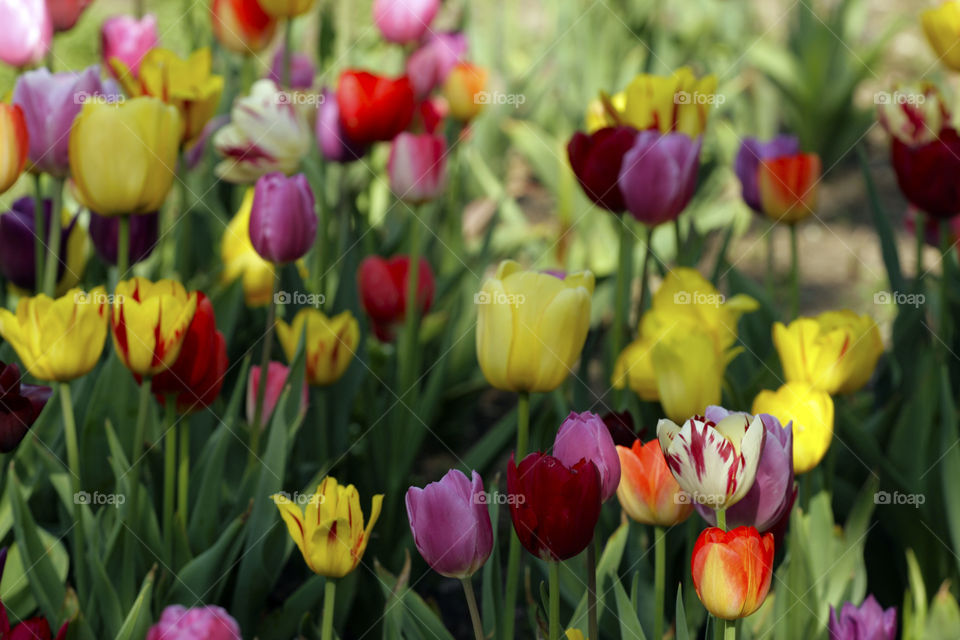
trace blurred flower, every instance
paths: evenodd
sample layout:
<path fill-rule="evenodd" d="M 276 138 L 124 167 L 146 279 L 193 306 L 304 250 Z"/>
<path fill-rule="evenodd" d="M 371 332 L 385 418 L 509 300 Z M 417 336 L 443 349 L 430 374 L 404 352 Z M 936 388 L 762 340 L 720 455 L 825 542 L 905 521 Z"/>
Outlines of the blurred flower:
<path fill-rule="evenodd" d="M 396 256 L 388 260 L 377 256 L 370 256 L 362 261 L 358 270 L 357 278 L 360 298 L 365 311 L 370 318 L 376 337 L 383 342 L 391 342 L 395 339 L 398 329 L 405 322 L 409 269 L 409 256 Z M 433 272 L 425 258 L 419 258 L 417 297 L 420 317 L 428 313 L 432 303 L 435 287 Z"/>
<path fill-rule="evenodd" d="M 161 405 L 165 404 L 167 394 L 176 394 L 177 411 L 182 414 L 196 411 L 211 405 L 219 394 L 227 371 L 228 363 L 226 344 L 223 334 L 217 330 L 213 305 L 201 291 L 197 295 L 196 311 L 184 337 L 180 354 L 170 368 L 157 374 L 152 380 L 152 390 Z"/>
<path fill-rule="evenodd" d="M 0 605 L 0 636 L 5 640 L 66 640 L 69 622 L 64 622 L 54 639 L 49 624 L 45 618 L 38 617 L 24 620 L 11 629 L 6 608 Z M 6 554 L 6 548 L 3 548 L 4 558 Z"/>
<path fill-rule="evenodd" d="M 739 527 L 726 532 L 718 528 L 712 527 L 702 531 L 695 544 L 691 559 L 692 576 L 697 595 L 708 612 L 719 618 L 733 620 L 748 616 L 758 610 L 765 600 L 770 588 L 774 551 L 774 537 L 771 532 L 761 536 L 754 527 Z"/>
<path fill-rule="evenodd" d="M 655 131 L 642 131 L 637 134 L 632 147 L 624 154 L 618 175 L 618 184 L 628 211 L 640 222 L 652 226 L 676 219 L 689 203 L 695 191 L 702 140 L 677 133 L 660 134 Z"/>
<path fill-rule="evenodd" d="M 112 309 L 111 321 L 115 352 L 127 368 L 138 378 L 156 375 L 172 366 L 177 359 L 197 307 L 198 297 L 197 292 L 188 293 L 180 282 L 172 280 L 161 280 L 154 282 L 141 277 L 137 277 L 117 283 Z"/>
<path fill-rule="evenodd" d="M 384 38 L 391 42 L 402 44 L 418 41 L 427 32 L 440 6 L 440 0 L 374 0 L 372 12 L 374 21 Z"/>
<path fill-rule="evenodd" d="M 828 629 L 830 640 L 895 640 L 897 632 L 897 611 L 895 606 L 884 610 L 871 593 L 866 598 L 858 608 L 850 602 L 845 602 L 842 607 L 838 618 L 836 609 L 831 605 Z"/>
<path fill-rule="evenodd" d="M 570 468 L 556 458 L 537 452 L 528 455 L 516 466 L 512 453 L 507 469 L 508 502 L 514 529 L 520 541 L 528 552 L 543 560 L 566 560 L 580 553 L 592 540 L 601 509 L 601 477 L 593 462 L 583 459 Z"/>
<path fill-rule="evenodd" d="M 736 156 L 734 164 L 734 170 L 741 184 L 743 201 L 757 213 L 763 213 L 758 182 L 758 175 L 760 163 L 765 160 L 778 157 L 795 155 L 799 153 L 799 141 L 794 135 L 778 135 L 765 143 L 754 137 L 744 138 Z"/>
<path fill-rule="evenodd" d="M 439 33 L 430 32 L 425 42 L 406 59 L 406 74 L 412 84 L 417 100 L 422 100 L 436 88 L 443 86 L 454 67 L 462 61 L 467 52 L 468 44 L 466 36 L 461 32 Z"/>
<path fill-rule="evenodd" d="M 312 88 L 317 69 L 309 55 L 294 51 L 291 55 L 290 62 L 290 88 L 296 90 L 306 90 Z M 284 47 L 280 46 L 273 57 L 268 77 L 278 86 L 283 86 L 284 64 Z"/>
<path fill-rule="evenodd" d="M 425 488 L 409 487 L 405 500 L 409 523 L 417 549 L 433 570 L 447 577 L 466 579 L 470 577 L 486 562 L 492 551 L 493 543 L 493 531 L 481 476 L 473 470 L 469 479 L 459 470 L 452 469 L 439 481 L 428 484 Z"/>
<path fill-rule="evenodd" d="M 311 10 L 316 0 L 260 0 L 260 4 L 267 13 L 278 18 L 293 18 L 304 14 Z"/>
<path fill-rule="evenodd" d="M 317 219 L 314 194 L 305 176 L 301 173 L 289 178 L 277 172 L 265 175 L 256 181 L 249 225 L 250 238 L 254 248 L 261 257 L 276 264 L 283 264 L 296 261 L 307 253 L 314 243 L 317 232 Z"/>
<path fill-rule="evenodd" d="M 249 96 L 238 99 L 233 106 L 230 124 L 220 129 L 214 136 L 213 143 L 218 153 L 225 158 L 214 168 L 217 175 L 228 182 L 239 183 L 250 183 L 269 173 L 278 171 L 290 175 L 296 172 L 301 159 L 308 153 L 310 146 L 310 129 L 305 117 L 277 86 L 272 81 L 264 79 L 254 83 Z"/>
<path fill-rule="evenodd" d="M 146 259 L 158 243 L 158 233 L 159 217 L 157 211 L 131 217 L 129 225 L 130 230 L 129 245 L 129 264 L 133 265 Z M 111 265 L 117 265 L 119 231 L 120 221 L 118 217 L 106 217 L 91 212 L 89 224 L 89 232 L 98 256 L 105 262 Z"/>
<path fill-rule="evenodd" d="M 88 293 L 73 288 L 60 298 L 52 299 L 43 294 L 19 299 L 15 314 L 0 308 L 0 335 L 11 345 L 30 374 L 36 378 L 47 381 L 67 382 L 84 375 L 92 370 L 100 358 L 107 334 L 107 313 L 106 294 L 103 287 L 97 287 Z"/>
<path fill-rule="evenodd" d="M 321 151 L 325 159 L 334 162 L 346 163 L 354 161 L 362 157 L 366 152 L 366 147 L 351 140 L 341 125 L 338 105 L 335 94 L 325 87 L 322 91 L 323 99 L 318 109 L 315 127 L 316 138 Z"/>
<path fill-rule="evenodd" d="M 183 124 L 177 109 L 151 97 L 142 97 L 115 104 L 87 102 L 74 122 L 69 139 L 69 161 L 77 198 L 92 211 L 105 216 L 151 213 L 160 209 L 173 183 Z"/>
<path fill-rule="evenodd" d="M 630 518 L 642 524 L 667 527 L 681 523 L 689 517 L 693 509 L 693 502 L 676 481 L 667 465 L 661 449 L 659 440 L 655 439 L 645 444 L 638 439 L 629 447 L 617 445 L 616 449 L 620 460 L 621 468 L 621 478 L 616 493 L 621 506 Z"/>
<path fill-rule="evenodd" d="M 762 532 L 770 531 L 791 508 L 796 496 L 793 469 L 793 441 L 792 426 L 789 422 L 785 428 L 773 415 L 761 414 L 759 418 L 766 432 L 753 485 L 744 497 L 726 511 L 726 521 L 728 528 L 743 526 L 752 526 Z M 731 415 L 739 415 L 752 421 L 752 415 L 731 412 L 718 406 L 711 406 L 706 409 L 705 419 L 718 423 Z M 696 510 L 711 526 L 716 526 L 716 512 L 707 506 L 697 503 Z"/>
<path fill-rule="evenodd" d="M 798 153 L 794 155 L 771 158 L 760 161 L 757 177 L 761 206 L 764 214 L 776 222 L 795 223 L 811 215 L 817 207 L 819 186 L 821 175 L 821 161 L 818 155 Z"/>
<path fill-rule="evenodd" d="M 331 318 L 316 309 L 304 308 L 297 313 L 289 325 L 281 320 L 276 325 L 277 336 L 289 363 L 293 361 L 301 336 L 305 335 L 304 348 L 306 355 L 306 379 L 309 384 L 315 386 L 327 386 L 340 379 L 353 359 L 359 342 L 359 326 L 356 319 L 348 309 Z"/>
<path fill-rule="evenodd" d="M 272 496 L 288 529 L 289 534 L 300 550 L 307 565 L 315 573 L 330 578 L 341 578 L 354 570 L 364 554 L 372 529 L 380 514 L 384 495 L 378 494 L 373 496 L 370 517 L 365 529 L 358 491 L 353 485 L 341 486 L 334 477 L 327 476 L 322 480 L 313 496 L 308 501 L 305 512 L 282 493 Z"/>
<path fill-rule="evenodd" d="M 578 629 L 570 628 L 565 631 L 565 640 L 586 640 L 584 633 Z"/>
<path fill-rule="evenodd" d="M 226 227 L 221 243 L 221 259 L 224 265 L 222 279 L 226 284 L 241 277 L 246 304 L 251 307 L 262 306 L 272 303 L 275 274 L 275 268 L 273 264 L 263 259 L 255 250 L 250 238 L 249 227 L 254 196 L 254 188 L 248 188 L 239 210 Z"/>
<path fill-rule="evenodd" d="M 960 3 L 956 0 L 948 0 L 937 7 L 927 9 L 921 12 L 921 23 L 925 34 L 939 61 L 954 71 L 960 71 L 960 27 Z"/>
<path fill-rule="evenodd" d="M 337 98 L 341 124 L 349 139 L 361 144 L 390 140 L 406 128 L 413 116 L 415 105 L 413 89 L 409 79 L 405 75 L 395 79 L 375 75 L 365 71 L 346 70 L 340 74 L 337 90 Z"/>
<path fill-rule="evenodd" d="M 0 362 L 0 453 L 9 453 L 15 450 L 40 414 L 52 394 L 51 387 L 21 384 L 22 377 L 18 365 Z"/>
<path fill-rule="evenodd" d="M 636 431 L 633 417 L 629 410 L 625 410 L 620 412 L 615 412 L 611 411 L 603 415 L 601 419 L 603 420 L 615 444 L 623 446 L 630 447 L 636 439 L 641 438 L 645 431 L 644 427 Z"/>
<path fill-rule="evenodd" d="M 211 24 L 214 37 L 223 47 L 235 53 L 246 55 L 256 54 L 266 48 L 275 36 L 277 20 L 264 11 L 259 0 L 211 0 Z"/>
<path fill-rule="evenodd" d="M 159 41 L 156 16 L 148 14 L 139 19 L 127 15 L 115 16 L 106 19 L 101 28 L 101 43 L 102 57 L 105 67 L 113 73 L 113 67 L 111 60 L 116 59 L 123 63 L 131 72 L 134 76 L 138 75 L 141 61 L 150 50 L 158 45 Z"/>
<path fill-rule="evenodd" d="M 793 461 L 795 474 L 804 473 L 814 468 L 821 460 L 830 446 L 833 437 L 834 405 L 830 395 L 824 391 L 815 389 L 805 382 L 788 382 L 775 391 L 763 390 L 755 397 L 752 408 L 752 414 L 769 414 L 778 418 L 781 423 L 793 422 Z"/>
<path fill-rule="evenodd" d="M 879 94 L 887 98 L 878 104 L 878 120 L 885 130 L 894 138 L 908 145 L 922 145 L 936 140 L 944 126 L 950 124 L 950 114 L 937 88 L 932 83 L 919 83 L 921 84 L 897 86 L 891 94 Z"/>
<path fill-rule="evenodd" d="M 76 24 L 80 16 L 87 7 L 92 4 L 93 0 L 46 0 L 46 4 L 51 17 L 53 27 L 56 32 L 66 31 L 72 29 Z"/>
<path fill-rule="evenodd" d="M 47 4 L 45 0 L 0 0 L 0 22 L 3 26 L 3 35 L 0 39 L 0 61 L 14 67 L 23 67 L 41 63 L 49 51 L 53 33 L 53 26 Z"/>
<path fill-rule="evenodd" d="M 588 103 L 584 119 L 587 132 L 593 133 L 603 128 L 618 126 L 619 122 L 611 117 L 611 111 L 616 114 L 618 120 L 626 105 L 626 96 L 624 91 L 620 91 L 611 96 L 604 94 Z"/>
<path fill-rule="evenodd" d="M 27 160 L 29 145 L 29 135 L 23 110 L 18 106 L 0 102 L 0 193 L 4 193 L 17 181 L 23 170 Z"/>
<path fill-rule="evenodd" d="M 568 375 L 579 358 L 589 329 L 591 301 L 594 288 L 594 275 L 589 271 L 571 273 L 562 277 L 540 272 L 523 270 L 518 263 L 508 260 L 500 263 L 495 276 L 484 281 L 480 292 L 474 296 L 478 309 L 476 340 L 478 361 L 486 379 L 495 388 L 510 391 L 545 392 L 557 388 Z"/>
<path fill-rule="evenodd" d="M 436 199 L 443 193 L 447 179 L 446 141 L 443 136 L 437 135 L 402 132 L 393 140 L 387 166 L 392 192 L 400 199 L 413 204 L 419 204 Z"/>
<path fill-rule="evenodd" d="M 265 428 L 269 423 L 275 408 L 287 384 L 290 371 L 288 367 L 279 362 L 271 361 L 268 366 L 267 381 L 262 410 L 261 428 Z M 249 371 L 246 401 L 246 413 L 248 423 L 252 425 L 255 419 L 256 403 L 259 392 L 262 371 L 260 366 L 252 366 Z M 300 400 L 301 412 L 306 413 L 309 399 L 306 381 L 303 381 Z"/>
<path fill-rule="evenodd" d="M 698 79 L 688 67 L 682 67 L 669 76 L 638 74 L 628 85 L 619 98 L 607 99 L 607 104 L 601 117 L 594 117 L 592 129 L 619 124 L 630 125 L 640 131 L 654 129 L 663 134 L 674 132 L 681 133 L 690 138 L 696 138 L 702 134 L 706 126 L 710 110 L 722 100 L 715 95 L 717 84 L 716 76 L 710 75 Z M 616 114 L 608 113 L 611 107 Z"/>
<path fill-rule="evenodd" d="M 694 503 L 706 505 L 714 509 L 727 509 L 742 499 L 754 484 L 758 465 L 765 438 L 765 427 L 759 417 L 750 418 L 743 414 L 732 414 L 716 423 L 699 416 L 692 417 L 680 426 L 665 418 L 658 422 L 657 433 L 667 464 L 680 486 L 691 495 Z"/>
<path fill-rule="evenodd" d="M 38 288 L 35 273 L 35 199 L 29 195 L 15 201 L 11 210 L 0 216 L 0 273 L 15 286 L 26 291 L 33 291 Z M 87 235 L 75 217 L 71 217 L 66 210 L 61 210 L 62 221 L 60 247 L 58 255 L 57 290 L 64 291 L 78 283 L 87 261 Z M 52 201 L 45 198 L 43 217 L 45 231 L 50 229 Z"/>
<path fill-rule="evenodd" d="M 940 224 L 939 220 L 927 215 L 912 205 L 908 205 L 907 214 L 904 220 L 904 227 L 911 237 L 915 237 L 917 224 L 922 224 L 924 228 L 924 236 L 926 244 L 939 249 L 942 245 Z M 950 246 L 955 246 L 960 238 L 960 217 L 954 216 L 947 221 L 950 231 L 946 240 Z"/>
<path fill-rule="evenodd" d="M 602 128 L 590 134 L 579 132 L 574 134 L 567 146 L 568 158 L 572 169 L 582 189 L 589 199 L 599 206 L 615 213 L 621 213 L 627 208 L 619 184 L 619 179 L 624 155 L 633 148 L 637 133 L 633 128 L 624 126 Z"/>
<path fill-rule="evenodd" d="M 565 465 L 571 467 L 584 458 L 594 463 L 601 477 L 601 498 L 604 503 L 615 494 L 621 478 L 621 465 L 614 442 L 602 419 L 598 416 L 590 412 L 577 413 L 571 412 L 561 425 L 555 438 L 553 456 Z"/>
<path fill-rule="evenodd" d="M 449 104 L 451 117 L 463 122 L 469 122 L 479 115 L 486 103 L 482 96 L 487 86 L 488 73 L 485 68 L 466 62 L 460 62 L 449 73 L 443 86 L 443 94 Z"/>
<path fill-rule="evenodd" d="M 226 610 L 218 606 L 210 605 L 187 609 L 180 605 L 170 605 L 164 609 L 158 622 L 148 630 L 145 640 L 242 640 L 239 626 Z"/>

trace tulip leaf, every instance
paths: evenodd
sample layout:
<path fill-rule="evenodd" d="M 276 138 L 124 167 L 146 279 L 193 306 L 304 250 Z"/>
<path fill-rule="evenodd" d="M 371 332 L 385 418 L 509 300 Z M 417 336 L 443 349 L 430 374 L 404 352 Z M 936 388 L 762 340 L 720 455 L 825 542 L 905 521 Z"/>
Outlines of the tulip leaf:
<path fill-rule="evenodd" d="M 235 519 L 229 524 L 215 543 L 179 570 L 174 577 L 174 581 L 165 599 L 168 604 L 178 603 L 189 606 L 198 601 L 206 601 L 211 600 L 210 594 L 220 581 L 226 580 L 227 576 L 223 568 L 232 566 L 241 546 L 234 543 L 243 526 L 245 515 Z"/>
<path fill-rule="evenodd" d="M 954 551 L 960 549 L 960 450 L 956 445 L 958 438 L 957 426 L 958 417 L 950 387 L 949 372 L 944 364 L 940 371 L 941 389 L 940 393 L 941 405 L 941 438 L 940 447 L 943 452 L 942 469 L 942 484 L 944 495 L 946 518 Z M 951 554 L 960 563 L 955 552 Z"/>
<path fill-rule="evenodd" d="M 240 435 L 231 433 L 231 422 L 224 422 L 215 431 L 208 441 L 197 467 L 203 470 L 199 483 L 199 490 L 192 511 L 189 523 L 189 538 L 192 548 L 199 549 L 207 547 L 215 537 L 221 525 L 220 508 L 222 501 L 222 487 L 224 483 L 224 470 L 229 444 Z M 246 384 L 238 384 L 237 389 L 244 388 Z"/>
<path fill-rule="evenodd" d="M 123 623 L 123 613 L 121 603 L 114 587 L 113 582 L 107 574 L 98 554 L 89 554 L 87 559 L 92 579 L 94 595 L 97 604 L 96 609 L 104 625 L 104 636 L 113 637 L 118 633 Z"/>
<path fill-rule="evenodd" d="M 613 586 L 617 607 L 617 617 L 619 622 L 621 638 L 628 638 L 632 640 L 647 640 L 639 621 L 636 610 L 634 609 L 626 592 L 619 579 L 613 579 Z"/>
<path fill-rule="evenodd" d="M 143 581 L 140 591 L 114 640 L 139 640 L 145 637 L 152 623 L 152 617 L 150 609 L 156 566 L 154 566 Z"/>
<path fill-rule="evenodd" d="M 608 539 L 597 563 L 597 612 L 598 620 L 602 618 L 604 610 L 604 595 L 609 592 L 605 585 L 608 579 L 617 580 L 617 572 L 623 556 L 629 532 L 629 521 L 624 520 Z M 587 610 L 588 603 L 587 598 L 588 594 L 585 590 L 567 626 L 584 629 L 588 627 Z"/>
<path fill-rule="evenodd" d="M 284 600 L 282 607 L 271 612 L 262 622 L 257 636 L 263 640 L 286 640 L 296 636 L 300 621 L 298 617 L 303 612 L 318 612 L 324 594 L 325 578 L 318 575 L 311 575 L 296 591 Z M 343 580 L 339 580 L 337 587 L 337 602 L 341 600 Z"/>
<path fill-rule="evenodd" d="M 434 610 L 429 607 L 418 594 L 407 585 L 407 577 L 397 578 L 376 561 L 375 570 L 381 584 L 381 588 L 387 600 L 384 615 L 384 637 L 393 640 L 397 638 L 426 638 L 434 640 L 455 640 Z M 387 633 L 388 622 L 391 627 L 399 623 L 400 627 L 394 631 L 396 635 Z M 409 554 L 406 561 L 409 563 Z"/>
<path fill-rule="evenodd" d="M 874 224 L 879 236 L 882 255 L 890 286 L 893 291 L 905 292 L 907 290 L 900 266 L 896 242 L 889 216 L 884 209 L 876 188 L 868 162 L 864 146 L 857 144 L 856 149 L 857 155 L 864 178 Z"/>
<path fill-rule="evenodd" d="M 687 626 L 686 616 L 682 592 L 682 584 L 678 584 L 675 615 L 676 619 L 676 640 L 689 640 L 689 632 Z"/>

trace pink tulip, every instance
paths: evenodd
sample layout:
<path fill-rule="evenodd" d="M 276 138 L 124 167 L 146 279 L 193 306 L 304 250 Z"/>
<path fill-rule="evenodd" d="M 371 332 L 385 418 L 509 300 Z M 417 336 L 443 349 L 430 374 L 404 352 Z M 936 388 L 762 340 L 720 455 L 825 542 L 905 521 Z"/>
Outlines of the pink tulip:
<path fill-rule="evenodd" d="M 317 234 L 317 220 L 314 194 L 304 174 L 288 177 L 278 171 L 259 178 L 255 185 L 249 227 L 249 234 L 253 247 L 262 258 L 276 264 L 283 264 L 296 261 L 307 253 L 313 244 Z"/>
<path fill-rule="evenodd" d="M 621 469 L 620 460 L 613 439 L 602 418 L 590 412 L 576 413 L 572 411 L 561 425 L 555 439 L 553 456 L 567 466 L 572 467 L 582 459 L 592 461 L 596 466 L 601 476 L 601 498 L 604 502 L 615 494 L 620 481 Z"/>
<path fill-rule="evenodd" d="M 53 27 L 49 11 L 44 0 L 0 0 L 0 60 L 9 65 L 16 67 L 23 67 L 41 62 L 48 53 L 53 33 Z"/>
<path fill-rule="evenodd" d="M 410 203 L 423 203 L 437 198 L 444 190 L 446 183 L 446 142 L 442 136 L 427 134 L 415 134 L 403 132 L 394 139 L 388 161 L 388 171 L 391 189 L 398 198 Z"/>
<path fill-rule="evenodd" d="M 410 55 L 406 64 L 406 72 L 413 86 L 417 99 L 423 99 L 436 88 L 443 85 L 447 77 L 455 66 L 464 59 L 468 48 L 468 41 L 464 34 L 457 32 L 434 34 L 419 48 Z"/>
<path fill-rule="evenodd" d="M 116 58 L 126 65 L 135 76 L 138 72 L 141 61 L 148 51 L 159 44 L 156 16 L 149 14 L 138 20 L 130 16 L 115 16 L 108 19 L 102 24 L 101 35 L 102 56 L 106 67 L 112 71 L 109 60 Z"/>
<path fill-rule="evenodd" d="M 269 363 L 267 385 L 262 412 L 261 425 L 267 425 L 286 385 L 289 374 L 289 368 L 281 363 L 273 361 Z M 252 424 L 255 417 L 256 403 L 260 387 L 261 368 L 258 364 L 250 369 L 248 381 L 246 409 L 248 422 Z M 306 411 L 308 400 L 308 388 L 304 381 L 301 397 L 301 413 Z"/>
<path fill-rule="evenodd" d="M 149 630 L 145 640 L 242 640 L 238 624 L 223 608 L 216 606 L 207 606 L 188 609 L 180 605 L 171 605 L 164 610 L 158 623 Z"/>
<path fill-rule="evenodd" d="M 419 40 L 428 29 L 439 9 L 440 0 L 375 0 L 373 7 L 373 18 L 385 39 L 398 44 L 403 44 Z"/>
<path fill-rule="evenodd" d="M 93 0 L 46 0 L 46 4 L 50 13 L 54 29 L 58 32 L 70 30 L 75 26 L 80 16 L 87 7 L 91 4 Z"/>
<path fill-rule="evenodd" d="M 651 227 L 677 218 L 690 201 L 695 191 L 702 139 L 692 140 L 683 133 L 670 133 L 663 135 L 653 130 L 646 130 L 637 134 L 633 147 L 624 155 L 619 176 L 618 183 L 628 210 L 639 221 Z"/>

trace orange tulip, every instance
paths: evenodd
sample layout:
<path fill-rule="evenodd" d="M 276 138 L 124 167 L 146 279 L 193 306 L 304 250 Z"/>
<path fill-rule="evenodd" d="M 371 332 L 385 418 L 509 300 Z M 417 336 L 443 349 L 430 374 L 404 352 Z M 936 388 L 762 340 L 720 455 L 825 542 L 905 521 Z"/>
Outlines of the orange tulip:
<path fill-rule="evenodd" d="M 820 157 L 815 154 L 798 154 L 774 158 L 762 161 L 758 169 L 758 183 L 762 208 L 765 215 L 777 222 L 795 223 L 812 214 L 817 205 L 819 184 L 822 168 Z"/>
<path fill-rule="evenodd" d="M 617 491 L 618 500 L 628 516 L 639 523 L 658 526 L 672 526 L 686 520 L 693 510 L 692 498 L 680 487 L 670 471 L 662 452 L 659 442 L 656 438 L 645 444 L 638 438 L 630 448 L 618 445 L 616 449 L 620 459 L 621 471 L 620 481 Z"/>
<path fill-rule="evenodd" d="M 488 74 L 486 69 L 466 62 L 460 62 L 452 69 L 445 82 L 443 90 L 444 96 L 448 102 L 451 116 L 460 121 L 468 122 L 477 116 L 489 101 L 489 94 L 485 93 Z"/>
<path fill-rule="evenodd" d="M 29 145 L 27 128 L 24 114 L 20 106 L 0 102 L 0 193 L 5 192 L 16 182 L 23 170 L 26 162 Z"/>
<path fill-rule="evenodd" d="M 236 53 L 250 55 L 261 51 L 269 45 L 275 34 L 277 19 L 265 12 L 258 0 L 213 0 L 211 7 L 212 28 L 214 36 L 222 46 Z"/>
<path fill-rule="evenodd" d="M 727 532 L 712 526 L 701 533 L 693 549 L 691 560 L 692 577 L 697 594 L 705 608 L 716 617 L 729 620 L 746 617 L 758 610 L 765 600 L 771 584 L 774 549 L 774 537 L 771 532 L 761 536 L 754 527 L 739 527 Z"/>

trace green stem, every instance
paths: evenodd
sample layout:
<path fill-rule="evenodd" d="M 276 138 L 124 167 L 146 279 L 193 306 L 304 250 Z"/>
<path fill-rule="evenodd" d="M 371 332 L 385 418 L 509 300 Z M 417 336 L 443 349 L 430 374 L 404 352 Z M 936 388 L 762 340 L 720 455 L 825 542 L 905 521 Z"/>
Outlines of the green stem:
<path fill-rule="evenodd" d="M 560 632 L 559 615 L 559 561 L 551 561 L 549 564 L 549 636 L 550 640 L 558 640 Z"/>
<path fill-rule="evenodd" d="M 42 190 L 42 185 L 41 174 L 37 173 L 34 177 L 35 192 L 34 223 L 35 227 L 34 232 L 34 242 L 35 258 L 34 287 L 35 291 L 40 291 L 41 287 L 41 282 L 44 272 L 44 265 L 45 249 L 43 239 L 45 237 L 44 202 Z"/>
<path fill-rule="evenodd" d="M 269 366 L 272 349 L 274 327 L 276 316 L 276 299 L 280 284 L 281 272 L 280 265 L 273 265 L 275 273 L 271 298 L 268 303 L 268 311 L 260 367 L 260 381 L 256 400 L 253 424 L 251 424 L 250 445 L 250 454 L 251 461 L 257 456 L 261 432 L 261 424 L 263 420 L 263 413 L 268 377 Z"/>
<path fill-rule="evenodd" d="M 185 528 L 188 523 L 189 475 L 190 453 L 190 439 L 189 424 L 187 420 L 182 419 L 179 425 L 179 434 L 178 438 L 180 451 L 179 455 L 177 509 Z"/>
<path fill-rule="evenodd" d="M 675 258 L 676 263 L 681 266 L 683 265 L 682 254 L 683 243 L 682 242 L 682 236 L 679 218 L 675 218 L 673 222 L 676 249 Z"/>
<path fill-rule="evenodd" d="M 282 88 L 287 89 L 291 89 L 291 70 L 292 48 L 292 35 L 293 19 L 287 17 L 284 30 L 284 47 L 282 63 L 283 63 L 282 74 Z"/>
<path fill-rule="evenodd" d="M 130 224 L 130 215 L 122 215 L 119 219 L 118 244 L 117 251 L 117 281 L 119 282 L 125 278 L 129 269 Z"/>
<path fill-rule="evenodd" d="M 611 341 L 612 362 L 615 362 L 622 350 L 625 327 L 629 324 L 630 302 L 630 289 L 632 265 L 633 241 L 634 236 L 624 215 L 617 219 L 620 237 L 618 267 L 616 277 L 615 303 Z"/>
<path fill-rule="evenodd" d="M 640 318 L 644 312 L 648 278 L 650 260 L 652 251 L 651 250 L 652 230 L 645 226 L 641 226 L 641 239 L 643 243 L 643 248 L 641 260 L 640 279 L 640 288 L 638 304 L 638 311 L 635 317 Z"/>
<path fill-rule="evenodd" d="M 594 537 L 590 542 L 587 547 L 588 605 L 588 638 L 599 638 L 598 616 L 597 609 L 597 576 L 596 541 Z"/>
<path fill-rule="evenodd" d="M 518 464 L 526 454 L 527 445 L 529 436 L 530 402 L 530 393 L 523 391 L 518 393 L 517 418 L 517 433 L 516 456 L 516 463 Z"/>
<path fill-rule="evenodd" d="M 144 15 L 145 11 L 145 0 L 134 0 L 134 14 L 137 19 L 141 19 Z"/>
<path fill-rule="evenodd" d="M 418 323 L 419 318 L 418 291 L 420 260 L 422 252 L 422 227 L 426 224 L 426 220 L 414 215 L 411 220 L 409 259 L 409 266 L 407 275 L 403 342 L 399 365 L 401 398 L 412 391 L 413 377 L 415 373 L 414 361 L 416 356 Z"/>
<path fill-rule="evenodd" d="M 87 597 L 86 583 L 85 540 L 85 531 L 82 516 L 83 512 L 81 501 L 77 499 L 81 489 L 79 445 L 73 405 L 69 384 L 61 381 L 60 386 L 61 400 L 67 456 L 74 496 L 74 517 L 76 521 L 74 541 L 74 564 L 77 583 L 77 589 L 81 597 Z"/>
<path fill-rule="evenodd" d="M 915 221 L 916 256 L 915 255 L 916 272 L 915 274 L 916 282 L 919 283 L 923 272 L 923 256 L 925 245 L 926 221 L 925 214 L 918 212 Z"/>
<path fill-rule="evenodd" d="M 163 521 L 162 519 L 164 540 L 168 554 L 172 559 L 173 545 L 173 518 L 174 514 L 177 444 L 176 409 L 176 394 L 168 394 L 165 399 L 165 417 L 164 421 L 165 433 L 164 456 L 165 461 L 164 468 Z"/>
<path fill-rule="evenodd" d="M 951 275 L 950 255 L 952 246 L 951 242 L 952 234 L 949 220 L 942 220 L 940 224 L 941 270 L 941 306 L 941 319 L 940 336 L 943 347 L 943 355 L 945 359 L 952 348 L 952 328 L 949 298 Z"/>
<path fill-rule="evenodd" d="M 727 530 L 725 513 L 726 509 L 724 508 L 716 508 L 717 527 L 725 531 Z"/>
<path fill-rule="evenodd" d="M 724 620 L 723 619 L 722 626 L 724 630 L 723 635 L 724 640 L 736 640 L 736 621 Z"/>
<path fill-rule="evenodd" d="M 62 222 L 60 212 L 63 187 L 64 183 L 63 179 L 57 178 L 53 180 L 52 191 L 51 224 L 49 232 L 47 247 L 48 254 L 44 266 L 43 287 L 41 291 L 52 298 L 55 293 L 58 269 L 60 262 Z"/>
<path fill-rule="evenodd" d="M 655 597 L 654 640 L 661 640 L 663 636 L 663 625 L 665 602 L 665 556 L 666 552 L 665 543 L 665 537 L 666 533 L 663 527 L 659 526 L 654 526 L 655 567 Z"/>
<path fill-rule="evenodd" d="M 506 584 L 503 612 L 503 625 L 502 636 L 503 640 L 512 640 L 514 636 L 515 614 L 520 564 L 520 542 L 515 532 L 511 534 L 508 558 Z M 529 434 L 529 421 L 530 399 L 529 392 L 518 392 L 517 421 L 517 442 L 515 456 L 515 461 L 518 465 L 525 455 Z"/>
<path fill-rule="evenodd" d="M 485 640 L 485 635 L 483 629 L 476 598 L 470 577 L 461 580 L 465 594 L 476 640 Z"/>
<path fill-rule="evenodd" d="M 776 227 L 772 221 L 765 237 L 766 243 L 766 259 L 765 286 L 767 295 L 771 302 L 774 298 L 775 288 L 775 249 L 774 242 L 775 238 L 774 234 Z"/>
<path fill-rule="evenodd" d="M 322 624 L 321 640 L 332 640 L 333 636 L 333 623 L 335 599 L 336 580 L 328 577 L 325 582 L 324 601 Z"/>
<path fill-rule="evenodd" d="M 797 225 L 794 223 L 789 226 L 790 230 L 791 248 L 791 319 L 796 319 L 799 315 L 799 255 Z"/>

